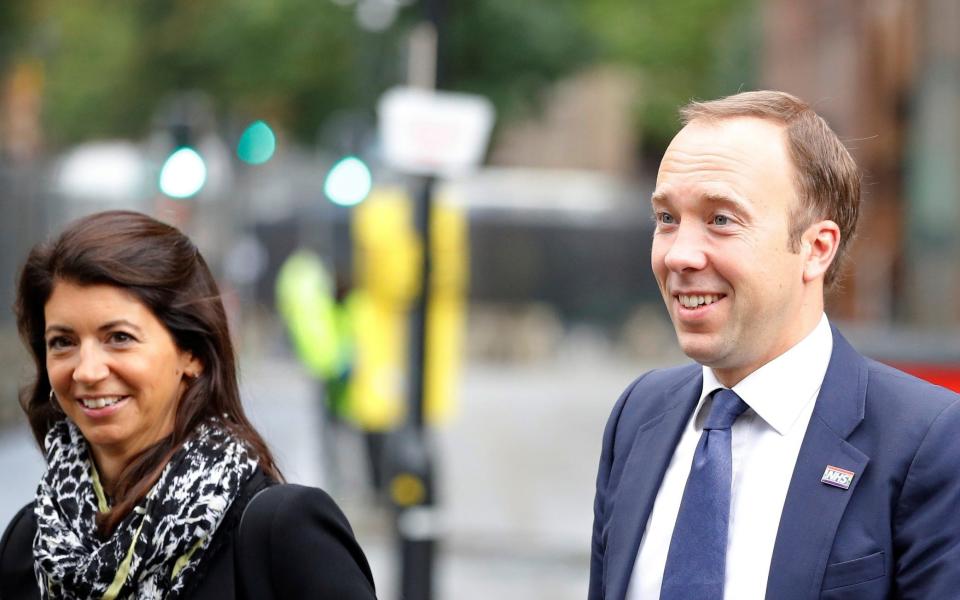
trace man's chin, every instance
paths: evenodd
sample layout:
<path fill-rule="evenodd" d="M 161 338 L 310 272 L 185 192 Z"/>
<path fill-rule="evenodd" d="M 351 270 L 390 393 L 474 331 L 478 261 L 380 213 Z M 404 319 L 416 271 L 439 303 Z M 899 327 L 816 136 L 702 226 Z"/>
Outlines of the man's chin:
<path fill-rule="evenodd" d="M 712 367 L 722 366 L 722 357 L 726 354 L 723 350 L 722 345 L 714 336 L 710 336 L 706 334 L 678 333 L 678 342 L 684 354 L 701 365 Z"/>

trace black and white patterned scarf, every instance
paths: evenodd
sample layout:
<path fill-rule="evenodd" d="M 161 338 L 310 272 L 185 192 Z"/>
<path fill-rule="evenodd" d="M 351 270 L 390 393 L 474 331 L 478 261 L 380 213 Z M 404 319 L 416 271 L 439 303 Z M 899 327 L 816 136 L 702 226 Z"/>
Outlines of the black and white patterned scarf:
<path fill-rule="evenodd" d="M 257 467 L 256 458 L 216 420 L 205 422 L 172 458 L 148 494 L 115 529 L 109 539 L 101 540 L 96 533 L 95 519 L 99 505 L 95 482 L 96 475 L 86 442 L 78 428 L 65 419 L 54 426 L 45 438 L 48 468 L 39 486 L 35 504 L 37 531 L 33 544 L 34 568 L 43 598 L 73 599 L 104 598 L 169 599 L 178 597 L 236 496 Z"/>

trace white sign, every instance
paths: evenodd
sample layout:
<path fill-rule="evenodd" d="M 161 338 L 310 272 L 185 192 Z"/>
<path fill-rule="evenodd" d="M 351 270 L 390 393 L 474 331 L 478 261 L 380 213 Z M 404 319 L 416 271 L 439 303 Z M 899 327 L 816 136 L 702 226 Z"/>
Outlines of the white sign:
<path fill-rule="evenodd" d="M 93 201 L 108 201 L 122 203 L 139 199 L 145 196 L 144 190 L 148 181 L 147 165 L 142 152 L 135 144 L 122 141 L 103 141 L 86 143 L 76 147 L 67 153 L 60 164 L 57 180 L 58 191 L 67 197 Z"/>
<path fill-rule="evenodd" d="M 453 176 L 475 168 L 483 159 L 494 121 L 494 110 L 490 101 L 481 96 L 460 93 L 442 92 L 418 88 L 400 87 L 389 90 L 382 96 L 378 106 L 379 126 L 385 158 L 389 165 L 400 171 L 412 174 Z"/>

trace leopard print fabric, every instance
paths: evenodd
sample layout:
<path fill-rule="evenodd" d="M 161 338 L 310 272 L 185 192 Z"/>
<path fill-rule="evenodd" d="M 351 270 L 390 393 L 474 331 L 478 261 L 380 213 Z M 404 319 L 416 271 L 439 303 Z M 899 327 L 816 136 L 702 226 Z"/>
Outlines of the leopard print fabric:
<path fill-rule="evenodd" d="M 57 423 L 46 436 L 45 444 L 48 467 L 38 489 L 35 505 L 37 532 L 33 542 L 34 568 L 43 598 L 72 599 L 104 598 L 169 599 L 177 598 L 194 571 L 213 535 L 242 486 L 256 470 L 257 462 L 251 452 L 216 420 L 205 422 L 173 457 L 147 495 L 116 528 L 108 539 L 102 541 L 96 532 L 97 501 L 92 478 L 93 467 L 87 443 L 78 428 L 68 419 Z"/>

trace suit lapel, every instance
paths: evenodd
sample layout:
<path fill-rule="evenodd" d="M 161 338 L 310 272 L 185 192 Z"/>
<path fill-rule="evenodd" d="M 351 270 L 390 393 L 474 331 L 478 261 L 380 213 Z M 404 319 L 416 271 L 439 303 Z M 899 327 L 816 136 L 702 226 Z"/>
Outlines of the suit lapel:
<path fill-rule="evenodd" d="M 608 524 L 609 528 L 604 577 L 606 590 L 605 597 L 610 600 L 624 600 L 632 573 L 641 538 L 667 467 L 690 415 L 696 405 L 702 390 L 702 374 L 665 391 L 663 405 L 670 408 L 640 425 L 625 463 Z"/>
<path fill-rule="evenodd" d="M 834 328 L 834 344 L 830 362 L 808 427 L 799 453 L 782 513 L 771 563 L 765 598 L 780 600 L 808 600 L 818 598 L 826 565 L 842 515 L 869 461 L 869 457 L 845 441 L 863 419 L 866 389 L 867 371 L 863 359 Z M 855 472 L 852 483 L 847 490 L 820 483 L 827 465 Z"/>

